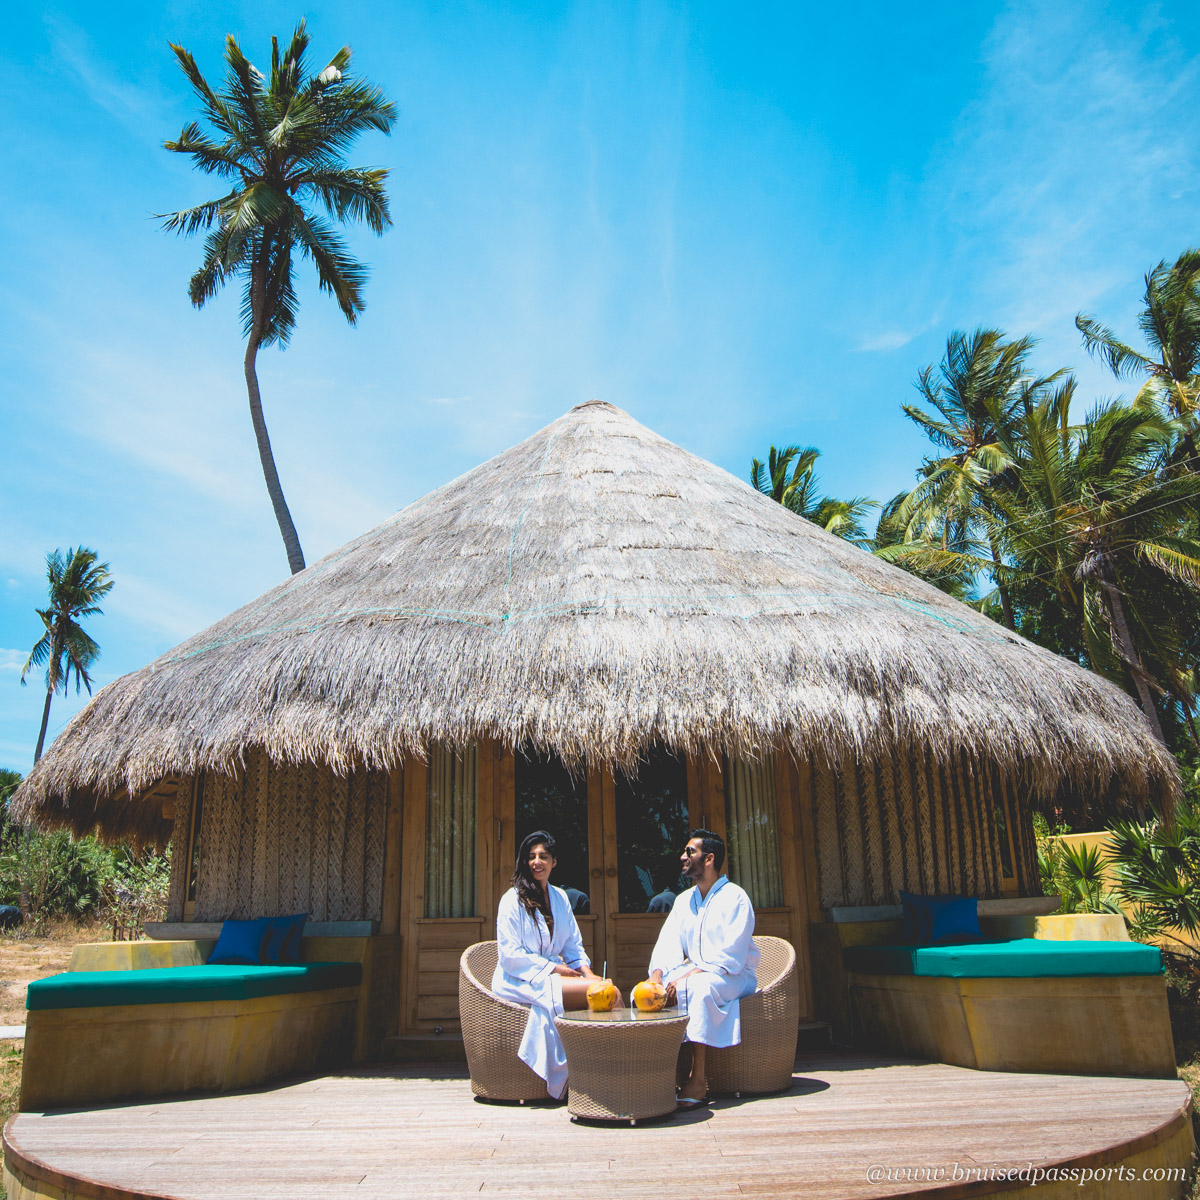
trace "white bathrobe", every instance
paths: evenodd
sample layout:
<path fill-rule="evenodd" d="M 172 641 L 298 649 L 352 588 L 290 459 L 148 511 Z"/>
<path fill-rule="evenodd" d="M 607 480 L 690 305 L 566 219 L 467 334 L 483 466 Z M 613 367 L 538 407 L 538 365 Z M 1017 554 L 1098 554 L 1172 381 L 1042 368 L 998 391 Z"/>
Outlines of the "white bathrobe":
<path fill-rule="evenodd" d="M 665 983 L 675 981 L 679 1007 L 688 1013 L 687 1040 L 715 1047 L 728 1047 L 740 1043 L 740 998 L 752 994 L 757 986 L 756 972 L 761 955 L 753 943 L 754 909 L 745 891 L 721 875 L 703 899 L 695 886 L 678 896 L 655 944 L 649 971 L 662 970 Z M 698 967 L 700 972 L 685 979 L 681 978 Z"/>
<path fill-rule="evenodd" d="M 498 962 L 492 979 L 492 990 L 501 998 L 531 1008 L 519 1050 L 519 1058 L 546 1081 L 548 1093 L 556 1098 L 562 1097 L 567 1085 L 567 1067 L 564 1049 L 553 1019 L 563 1013 L 562 978 L 553 968 L 560 963 L 579 970 L 590 965 L 568 897 L 561 888 L 549 886 L 553 931 L 552 937 L 541 912 L 531 915 L 520 903 L 514 888 L 505 893 L 499 904 L 497 919 Z"/>

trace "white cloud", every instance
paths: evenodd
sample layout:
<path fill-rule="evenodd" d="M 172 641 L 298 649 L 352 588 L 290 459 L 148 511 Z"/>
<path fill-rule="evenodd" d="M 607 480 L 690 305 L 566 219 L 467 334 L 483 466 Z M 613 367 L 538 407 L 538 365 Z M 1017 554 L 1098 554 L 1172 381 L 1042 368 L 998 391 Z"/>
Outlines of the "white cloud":
<path fill-rule="evenodd" d="M 28 651 L 24 651 L 12 649 L 0 649 L 0 672 L 6 672 L 19 673 L 28 656 Z"/>
<path fill-rule="evenodd" d="M 121 571 L 119 585 L 106 600 L 107 611 L 124 618 L 140 629 L 161 633 L 176 642 L 182 641 L 220 618 L 224 613 L 215 606 L 201 604 L 183 594 L 181 589 L 161 585 L 126 571 Z"/>
<path fill-rule="evenodd" d="M 931 173 L 931 193 L 942 195 L 942 217 L 957 234 L 954 256 L 970 266 L 969 286 L 977 319 L 1017 334 L 1032 332 L 1043 338 L 1045 356 L 1060 365 L 1086 362 L 1073 317 L 1079 311 L 1101 312 L 1121 329 L 1130 326 L 1144 272 L 1160 259 L 1172 258 L 1195 239 L 1194 200 L 1200 115 L 1197 59 L 1175 40 L 1153 10 L 1127 9 L 1124 16 L 1098 21 L 1096 7 L 1080 3 L 1054 6 L 1019 0 L 999 15 L 984 49 L 985 82 L 979 99 L 965 110 L 942 165 Z"/>
<path fill-rule="evenodd" d="M 859 343 L 858 348 L 861 352 L 884 352 L 899 349 L 911 342 L 916 333 L 893 330 L 880 333 L 864 339 Z"/>
<path fill-rule="evenodd" d="M 81 28 L 56 13 L 45 18 L 55 61 L 72 74 L 92 101 L 134 132 L 141 134 L 150 128 L 157 129 L 162 120 L 165 107 L 154 93 L 129 81 L 129 72 L 104 61 L 96 53 L 89 37 Z"/>

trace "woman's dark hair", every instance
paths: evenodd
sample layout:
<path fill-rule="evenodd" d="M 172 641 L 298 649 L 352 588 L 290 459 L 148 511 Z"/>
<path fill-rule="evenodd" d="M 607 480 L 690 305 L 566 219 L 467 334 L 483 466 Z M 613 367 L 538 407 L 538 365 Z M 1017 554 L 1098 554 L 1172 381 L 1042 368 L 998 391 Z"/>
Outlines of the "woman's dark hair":
<path fill-rule="evenodd" d="M 541 844 L 551 857 L 555 857 L 555 838 L 545 830 L 537 830 L 526 836 L 521 843 L 517 853 L 511 884 L 516 891 L 520 904 L 532 915 L 539 910 L 546 912 L 549 907 L 547 894 L 534 879 L 529 866 L 529 856 L 535 846 Z"/>

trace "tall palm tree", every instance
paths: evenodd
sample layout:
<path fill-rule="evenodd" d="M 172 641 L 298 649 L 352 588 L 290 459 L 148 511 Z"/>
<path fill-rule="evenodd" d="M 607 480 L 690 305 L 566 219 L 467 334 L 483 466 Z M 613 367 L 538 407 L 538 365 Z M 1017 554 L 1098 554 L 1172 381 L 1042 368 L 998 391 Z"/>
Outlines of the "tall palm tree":
<path fill-rule="evenodd" d="M 1013 599 L 1021 631 L 1126 686 L 1137 696 L 1149 726 L 1165 742 L 1154 695 L 1170 697 L 1190 723 L 1194 706 L 1187 643 L 1200 608 L 1200 542 L 1196 537 L 1195 514 L 1200 495 L 1200 476 L 1171 469 L 1169 458 L 1179 424 L 1144 406 L 1102 405 L 1078 427 L 1068 423 L 1071 386 L 1043 391 L 997 443 L 997 452 L 1010 464 L 1001 477 L 985 485 L 960 467 L 962 490 L 979 489 L 982 499 L 974 514 L 992 558 L 969 545 L 962 549 L 923 539 L 883 546 L 876 553 L 928 576 L 964 577 L 989 572 Z"/>
<path fill-rule="evenodd" d="M 868 539 L 863 521 L 869 510 L 879 506 L 877 502 L 865 497 L 855 497 L 845 500 L 820 495 L 815 466 L 821 452 L 815 448 L 790 445 L 780 450 L 771 445 L 766 464 L 754 457 L 751 467 L 751 483 L 758 490 L 786 508 L 845 540 L 864 546 Z"/>
<path fill-rule="evenodd" d="M 1031 377 L 1026 360 L 1036 342 L 1030 336 L 1007 342 L 1001 330 L 978 328 L 969 335 L 955 330 L 950 336 L 940 366 L 925 366 L 915 383 L 928 409 L 912 404 L 901 408 L 945 454 L 925 458 L 919 484 L 894 509 L 891 523 L 905 527 L 906 539 L 940 543 L 942 551 L 971 553 L 983 519 L 991 484 L 1013 465 L 1004 448 L 1005 439 L 1028 400 L 1060 380 L 1061 372 L 1041 379 Z M 1015 619 L 996 539 L 987 539 L 992 563 L 988 570 L 996 580 L 1005 624 L 1015 629 Z"/>
<path fill-rule="evenodd" d="M 285 348 L 294 330 L 298 303 L 293 280 L 293 258 L 297 252 L 314 262 L 321 290 L 331 293 L 351 325 L 363 310 L 366 267 L 352 256 L 333 222 L 362 221 L 378 235 L 391 223 L 384 186 L 388 171 L 347 167 L 344 154 L 360 134 L 371 129 L 389 133 L 396 110 L 377 87 L 352 77 L 350 47 L 343 47 L 317 75 L 308 75 L 306 54 L 310 39 L 302 19 L 283 55 L 273 37 L 270 70 L 265 76 L 244 56 L 234 36 L 226 37 L 224 90 L 210 88 L 191 54 L 178 44 L 171 47 L 199 100 L 212 134 L 191 121 L 165 149 L 189 156 L 200 171 L 231 181 L 231 190 L 222 197 L 162 217 L 166 229 L 188 235 L 207 230 L 202 264 L 189 283 L 190 300 L 199 309 L 234 275 L 245 281 L 241 309 L 246 340 L 244 371 L 252 420 L 265 480 L 293 574 L 305 568 L 303 552 L 278 477 L 263 412 L 256 368 L 258 350 L 273 343 Z"/>
<path fill-rule="evenodd" d="M 100 648 L 79 623 L 82 618 L 100 614 L 99 602 L 114 586 L 107 563 L 99 563 L 95 551 L 81 547 L 69 549 L 64 556 L 58 549 L 46 556 L 49 607 L 36 610 L 46 630 L 32 649 L 22 670 L 20 681 L 24 686 L 27 673 L 45 666 L 47 690 L 34 761 L 38 761 L 42 755 L 52 699 L 56 692 L 66 693 L 73 673 L 77 692 L 84 686 L 91 693 L 92 680 L 88 670 L 99 656 Z"/>
<path fill-rule="evenodd" d="M 1090 315 L 1078 313 L 1076 322 L 1089 352 L 1102 358 L 1117 378 L 1147 377 L 1138 397 L 1152 396 L 1177 418 L 1195 410 L 1200 391 L 1200 250 L 1190 249 L 1183 252 L 1172 265 L 1162 261 L 1145 277 L 1144 307 L 1137 321 L 1151 352 L 1144 354 L 1116 337 L 1112 330 Z"/>
<path fill-rule="evenodd" d="M 1200 412 L 1200 250 L 1187 249 L 1171 264 L 1161 260 L 1145 277 L 1143 307 L 1137 321 L 1150 352 L 1145 354 L 1118 338 L 1112 330 L 1088 314 L 1077 314 L 1076 323 L 1088 352 L 1101 358 L 1119 380 L 1145 378 L 1134 400 L 1135 405 L 1150 405 L 1183 422 L 1181 441 L 1189 470 L 1200 470 L 1194 432 Z"/>
<path fill-rule="evenodd" d="M 1014 579 L 1051 581 L 1063 606 L 1077 616 L 1087 663 L 1095 670 L 1132 687 L 1153 730 L 1164 741 L 1153 694 L 1168 695 L 1190 715 L 1192 701 L 1185 644 L 1200 595 L 1200 544 L 1196 539 L 1194 517 L 1200 494 L 1200 476 L 1170 471 L 1167 458 L 1178 434 L 1177 423 L 1145 408 L 1113 404 L 1099 407 L 1078 427 L 1069 426 L 1060 407 L 1050 397 L 1031 410 L 1023 424 L 1018 467 L 1011 487 L 993 495 L 992 529 L 1019 568 Z"/>

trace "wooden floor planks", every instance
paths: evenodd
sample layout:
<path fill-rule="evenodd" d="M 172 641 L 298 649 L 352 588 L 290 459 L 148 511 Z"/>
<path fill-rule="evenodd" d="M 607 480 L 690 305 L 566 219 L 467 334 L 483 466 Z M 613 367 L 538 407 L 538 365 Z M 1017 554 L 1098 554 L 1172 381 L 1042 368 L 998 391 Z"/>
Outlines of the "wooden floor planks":
<path fill-rule="evenodd" d="M 867 1180 L 867 1167 L 1017 1166 L 1058 1163 L 1104 1152 L 1169 1124 L 1188 1102 L 1182 1082 L 987 1073 L 940 1065 L 830 1055 L 799 1062 L 793 1090 L 780 1096 L 719 1102 L 714 1108 L 635 1128 L 575 1125 L 563 1106 L 498 1106 L 473 1103 L 463 1069 L 454 1065 L 382 1067 L 239 1094 L 46 1115 L 20 1114 L 7 1132 L 14 1150 L 72 1177 L 92 1180 L 136 1194 L 210 1200 L 254 1197 L 302 1200 L 333 1195 L 378 1200 L 410 1195 L 432 1200 L 470 1195 L 526 1196 L 545 1191 L 608 1199 L 702 1189 L 713 1197 L 748 1195 L 864 1200 L 905 1190 L 898 1185 Z"/>

